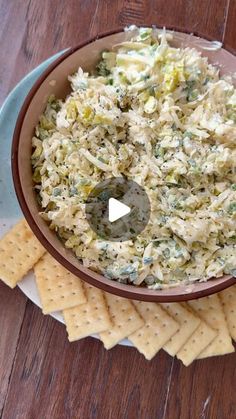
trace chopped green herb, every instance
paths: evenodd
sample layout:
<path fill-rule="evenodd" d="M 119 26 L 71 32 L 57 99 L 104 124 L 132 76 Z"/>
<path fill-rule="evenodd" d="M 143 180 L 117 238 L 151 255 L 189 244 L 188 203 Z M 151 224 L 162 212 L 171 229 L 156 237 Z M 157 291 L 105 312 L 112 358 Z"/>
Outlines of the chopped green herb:
<path fill-rule="evenodd" d="M 145 265 L 151 264 L 153 262 L 153 258 L 151 257 L 144 257 L 143 262 Z"/>
<path fill-rule="evenodd" d="M 71 187 L 70 188 L 69 193 L 70 197 L 71 197 L 78 194 L 78 193 L 77 189 L 73 186 Z"/>
<path fill-rule="evenodd" d="M 106 162 L 103 157 L 98 157 L 98 160 L 104 163 L 106 163 Z"/>
<path fill-rule="evenodd" d="M 133 265 L 129 265 L 125 267 L 120 269 L 120 275 L 129 275 L 136 272 L 137 270 Z"/>
<path fill-rule="evenodd" d="M 149 38 L 150 38 L 150 37 L 152 33 L 152 28 L 140 28 L 140 34 L 139 36 L 140 40 L 144 41 L 145 40 Z"/>
<path fill-rule="evenodd" d="M 221 264 L 219 265 L 224 266 L 225 264 L 225 260 L 223 258 L 219 257 L 218 256 L 217 261 Z"/>
<path fill-rule="evenodd" d="M 154 153 L 155 157 L 159 157 L 163 158 L 165 154 L 165 149 L 159 146 L 156 146 L 155 151 Z"/>
<path fill-rule="evenodd" d="M 105 77 L 109 75 L 110 74 L 110 70 L 107 68 L 106 63 L 103 59 L 102 61 L 100 61 L 96 67 L 97 73 L 101 76 Z"/>
<path fill-rule="evenodd" d="M 61 194 L 61 189 L 59 188 L 54 188 L 53 193 L 54 196 L 60 196 Z"/>
<path fill-rule="evenodd" d="M 164 256 L 167 260 L 170 256 L 170 252 L 169 248 L 165 248 L 167 249 L 164 249 L 162 253 L 163 253 Z"/>
<path fill-rule="evenodd" d="M 189 91 L 187 95 L 187 101 L 191 102 L 196 100 L 199 94 L 199 91 L 196 89 Z"/>
<path fill-rule="evenodd" d="M 189 164 L 194 168 L 198 167 L 197 166 L 197 164 L 195 160 L 191 159 L 189 159 Z"/>
<path fill-rule="evenodd" d="M 232 202 L 229 206 L 228 209 L 228 213 L 232 215 L 233 214 L 236 212 L 236 202 Z"/>
<path fill-rule="evenodd" d="M 129 276 L 129 277 L 131 281 L 135 281 L 138 277 L 138 272 L 136 271 L 137 272 L 132 272 Z"/>
<path fill-rule="evenodd" d="M 187 138 L 191 139 L 193 138 L 193 134 L 191 132 L 187 131 L 186 130 L 183 134 L 183 135 L 184 138 L 189 137 Z"/>

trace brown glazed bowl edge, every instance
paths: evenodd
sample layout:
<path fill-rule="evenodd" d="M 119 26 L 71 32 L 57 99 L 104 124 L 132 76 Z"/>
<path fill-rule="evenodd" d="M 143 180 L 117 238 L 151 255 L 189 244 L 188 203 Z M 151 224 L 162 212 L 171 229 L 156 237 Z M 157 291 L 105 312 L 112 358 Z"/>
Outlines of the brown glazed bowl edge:
<path fill-rule="evenodd" d="M 154 302 L 170 302 L 185 301 L 202 297 L 218 292 L 236 283 L 236 279 L 229 275 L 225 275 L 219 278 L 211 279 L 206 282 L 198 282 L 191 284 L 178 285 L 172 288 L 160 290 L 153 290 L 143 287 L 138 287 L 131 285 L 126 285 L 109 279 L 86 268 L 78 261 L 78 267 L 76 267 L 60 254 L 56 248 L 49 242 L 38 226 L 33 217 L 25 200 L 19 175 L 18 150 L 21 130 L 26 113 L 30 105 L 32 99 L 42 83 L 52 71 L 63 61 L 77 50 L 97 40 L 123 31 L 123 27 L 116 30 L 105 32 L 98 36 L 93 37 L 86 41 L 82 42 L 75 47 L 71 48 L 65 52 L 51 64 L 47 68 L 36 81 L 30 90 L 25 99 L 18 116 L 13 136 L 11 155 L 12 173 L 15 191 L 21 208 L 27 222 L 38 239 L 49 253 L 62 265 L 75 275 L 94 286 L 100 288 L 105 291 L 130 299 Z M 190 33 L 182 28 L 172 27 L 168 27 L 168 29 L 186 33 Z M 210 41 L 213 40 L 199 33 L 194 34 Z"/>

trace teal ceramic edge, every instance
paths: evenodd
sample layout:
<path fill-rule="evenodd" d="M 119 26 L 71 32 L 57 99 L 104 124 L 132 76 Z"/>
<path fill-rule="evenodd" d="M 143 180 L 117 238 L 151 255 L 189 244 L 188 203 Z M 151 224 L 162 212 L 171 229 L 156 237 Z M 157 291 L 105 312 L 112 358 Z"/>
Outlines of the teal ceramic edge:
<path fill-rule="evenodd" d="M 11 171 L 11 147 L 13 134 L 17 118 L 22 105 L 28 93 L 35 82 L 47 67 L 66 50 L 63 50 L 49 58 L 24 77 L 14 88 L 6 98 L 0 110 L 0 219 L 17 218 L 21 218 L 22 213 L 17 200 L 14 189 Z"/>

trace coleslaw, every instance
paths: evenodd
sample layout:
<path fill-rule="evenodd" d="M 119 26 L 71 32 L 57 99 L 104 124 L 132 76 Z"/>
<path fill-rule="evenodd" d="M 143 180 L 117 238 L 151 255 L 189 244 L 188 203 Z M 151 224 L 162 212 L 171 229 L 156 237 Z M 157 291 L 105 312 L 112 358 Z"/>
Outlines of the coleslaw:
<path fill-rule="evenodd" d="M 212 65 L 196 49 L 171 47 L 172 35 L 149 28 L 136 28 L 130 40 L 113 46 L 112 50 L 102 52 L 102 58 L 93 74 L 86 73 L 80 68 L 70 79 L 72 91 L 64 101 L 50 96 L 45 112 L 40 118 L 32 142 L 33 147 L 32 162 L 35 187 L 42 210 L 42 216 L 63 240 L 66 247 L 72 249 L 85 266 L 119 282 L 159 289 L 183 283 L 202 281 L 228 273 L 236 275 L 236 90 L 230 77 L 221 77 L 218 68 Z M 146 190 L 151 203 L 151 214 L 148 226 L 135 240 L 118 243 L 105 241 L 95 235 L 87 223 L 85 212 L 86 199 L 96 184 L 112 176 L 117 177 L 124 176 L 137 182 Z"/>

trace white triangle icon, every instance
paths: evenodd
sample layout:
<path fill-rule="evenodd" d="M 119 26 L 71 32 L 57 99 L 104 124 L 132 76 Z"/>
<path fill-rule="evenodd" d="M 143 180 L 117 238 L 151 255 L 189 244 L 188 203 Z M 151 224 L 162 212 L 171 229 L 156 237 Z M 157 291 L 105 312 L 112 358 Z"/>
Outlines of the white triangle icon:
<path fill-rule="evenodd" d="M 130 207 L 124 204 L 118 200 L 114 198 L 110 198 L 108 204 L 108 218 L 111 223 L 117 220 L 130 213 L 131 210 Z"/>

